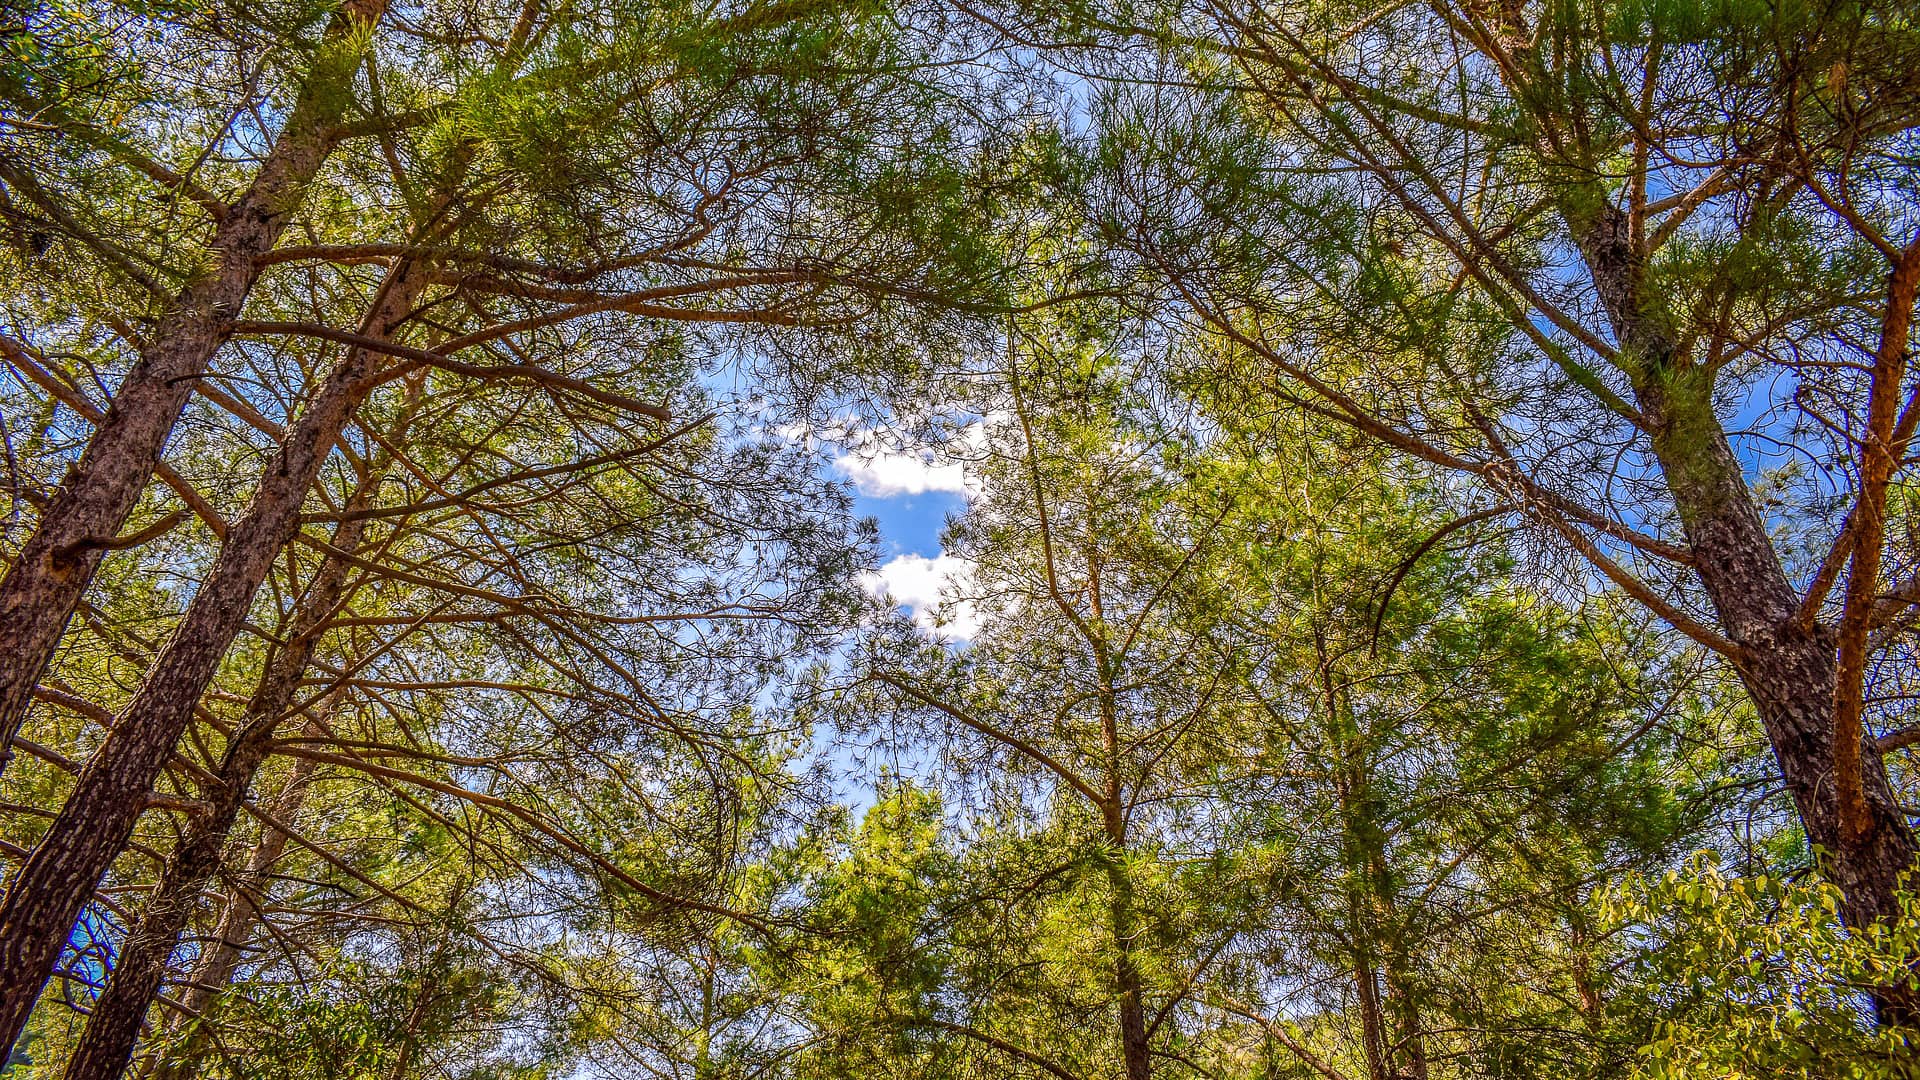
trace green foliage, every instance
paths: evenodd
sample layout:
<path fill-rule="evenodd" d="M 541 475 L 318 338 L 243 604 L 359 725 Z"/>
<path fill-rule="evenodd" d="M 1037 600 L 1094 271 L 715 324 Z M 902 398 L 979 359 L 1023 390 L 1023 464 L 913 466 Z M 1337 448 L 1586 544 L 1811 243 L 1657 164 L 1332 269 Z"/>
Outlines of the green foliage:
<path fill-rule="evenodd" d="M 166 992 L 201 1012 L 149 1011 L 140 1075 L 381 1080 L 663 1076 L 696 1080 L 1149 1076 L 1243 1080 L 1881 1078 L 1913 1074 L 1908 1034 L 1872 1025 L 1865 990 L 1915 983 L 1920 913 L 1850 930 L 1834 887 L 1799 876 L 1814 862 L 1735 670 L 1669 624 L 1729 632 L 1691 549 L 1702 517 L 1750 496 L 1767 571 L 1807 580 L 1844 517 L 1888 244 L 1912 228 L 1920 39 L 1909 4 L 1762 0 L 1387 4 L 1353 0 L 931 4 L 885 0 L 425 0 L 346 40 L 322 40 L 334 3 L 0 3 L 0 329 L 9 339 L 0 411 L 7 503 L 0 553 L 19 551 L 181 288 L 212 270 L 223 202 L 245 191 L 302 88 L 332 82 L 342 120 L 238 320 L 278 328 L 224 339 L 127 531 L 195 502 L 185 523 L 103 562 L 0 784 L 6 858 L 29 850 L 202 581 L 269 454 L 354 334 L 396 339 L 262 590 L 101 899 L 133 915 L 194 822 L 240 716 L 289 638 L 344 520 L 364 520 L 345 589 L 190 927 Z M 868 593 L 880 542 L 814 441 L 830 422 L 913 437 L 958 429 L 969 495 L 940 538 L 962 595 L 932 635 Z M 1894 482 L 1869 736 L 1907 725 L 1920 528 L 1907 478 Z M 22 1080 L 57 1075 L 91 989 L 76 977 L 43 998 Z M 429 284 L 393 328 L 365 319 L 400 268 Z M 1601 239 L 1640 244 L 1617 296 Z M 1920 775 L 1898 749 L 1886 756 L 1907 803 Z"/>
<path fill-rule="evenodd" d="M 1627 952 L 1616 979 L 1621 992 L 1611 1010 L 1645 1035 L 1632 1074 L 1654 1080 L 1781 1077 L 1862 1080 L 1910 1076 L 1917 1052 L 1910 1031 L 1875 1027 L 1864 988 L 1913 981 L 1913 962 L 1920 953 L 1919 909 L 1909 893 L 1902 920 L 1854 931 L 1841 924 L 1838 888 L 1822 881 L 1790 881 L 1774 875 L 1730 876 L 1710 857 L 1701 856 L 1662 874 L 1629 876 L 1597 900 L 1598 916 Z"/>

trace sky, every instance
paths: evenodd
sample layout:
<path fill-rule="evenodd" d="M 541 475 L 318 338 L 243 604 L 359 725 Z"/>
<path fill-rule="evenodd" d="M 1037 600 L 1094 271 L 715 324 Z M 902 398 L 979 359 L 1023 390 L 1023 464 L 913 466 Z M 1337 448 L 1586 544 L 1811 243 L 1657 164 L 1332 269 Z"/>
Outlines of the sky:
<path fill-rule="evenodd" d="M 883 444 L 869 434 L 856 433 L 827 451 L 830 470 L 856 489 L 856 513 L 874 518 L 880 527 L 883 549 L 881 565 L 869 583 L 874 592 L 889 594 L 924 626 L 931 628 L 945 588 L 966 577 L 966 563 L 942 550 L 939 537 L 948 519 L 965 510 L 969 480 L 958 461 L 933 449 Z M 977 629 L 977 621 L 964 604 L 948 604 L 943 632 L 950 639 L 965 640 Z M 963 442 L 976 438 L 977 426 L 962 433 Z"/>
<path fill-rule="evenodd" d="M 965 512 L 970 480 L 956 458 L 932 448 L 889 443 L 870 428 L 851 428 L 830 438 L 819 432 L 785 425 L 780 433 L 790 438 L 811 440 L 820 453 L 826 472 L 853 487 L 855 513 L 877 521 L 882 547 L 877 571 L 867 576 L 866 587 L 876 595 L 889 596 L 926 631 L 954 647 L 962 647 L 978 629 L 978 619 L 967 606 L 942 595 L 954 582 L 966 582 L 967 563 L 943 550 L 940 536 L 949 519 Z M 879 795 L 879 781 L 859 742 L 842 742 L 833 731 L 823 728 L 814 751 L 831 764 L 835 799 L 857 816 L 872 808 Z M 893 745 L 864 749 L 881 754 L 891 774 L 933 785 L 941 765 L 938 753 Z M 979 425 L 962 430 L 959 443 L 978 448 L 983 435 Z M 945 599 L 944 620 L 935 621 Z"/>

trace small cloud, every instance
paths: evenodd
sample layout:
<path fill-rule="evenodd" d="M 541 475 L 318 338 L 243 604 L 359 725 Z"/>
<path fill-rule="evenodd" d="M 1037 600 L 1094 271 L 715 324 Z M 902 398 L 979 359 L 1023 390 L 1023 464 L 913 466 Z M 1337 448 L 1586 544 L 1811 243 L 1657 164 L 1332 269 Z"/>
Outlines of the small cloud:
<path fill-rule="evenodd" d="M 837 472 L 853 482 L 859 493 L 870 497 L 881 498 L 937 492 L 964 494 L 968 491 L 964 469 L 958 462 L 938 462 L 931 451 L 888 451 L 872 452 L 855 451 L 833 457 L 832 464 Z"/>
<path fill-rule="evenodd" d="M 935 557 L 910 554 L 894 557 L 867 578 L 867 586 L 874 595 L 890 597 L 897 605 L 908 609 L 916 622 L 930 630 L 937 629 L 958 640 L 969 640 L 980 630 L 980 618 L 972 603 L 960 597 L 971 582 L 972 564 L 966 560 L 943 553 Z"/>
<path fill-rule="evenodd" d="M 968 475 L 964 457 L 977 454 L 984 446 L 984 427 L 978 421 L 961 428 L 946 446 L 930 446 L 899 443 L 872 429 L 848 429 L 833 440 L 845 448 L 833 456 L 830 464 L 839 475 L 851 481 L 862 495 L 875 498 L 919 495 L 931 492 L 968 495 L 974 490 L 976 481 Z"/>

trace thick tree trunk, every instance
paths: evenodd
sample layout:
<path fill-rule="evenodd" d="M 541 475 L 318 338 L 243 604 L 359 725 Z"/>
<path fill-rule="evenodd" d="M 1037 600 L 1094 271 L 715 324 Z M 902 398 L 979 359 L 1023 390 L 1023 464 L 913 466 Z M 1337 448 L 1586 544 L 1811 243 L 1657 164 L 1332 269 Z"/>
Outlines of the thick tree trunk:
<path fill-rule="evenodd" d="M 12 1047 L 84 903 L 131 836 L 145 799 L 248 614 L 253 598 L 273 560 L 298 530 L 300 508 L 346 420 L 358 403 L 380 358 L 372 351 L 355 347 L 318 389 L 268 465 L 247 513 L 232 527 L 209 576 L 198 589 L 188 611 L 109 734 L 82 771 L 61 810 L 10 885 L 0 909 L 0 1048 Z M 393 268 L 362 331 L 372 337 L 388 337 L 409 312 L 424 287 L 425 270 L 404 259 Z"/>
<path fill-rule="evenodd" d="M 1569 218 L 1634 379 L 1635 395 L 1651 429 L 1651 443 L 1687 538 L 1699 580 L 1716 611 L 1721 629 L 1744 652 L 1734 664 L 1761 720 L 1810 842 L 1823 850 L 1822 870 L 1844 894 L 1842 915 L 1849 926 L 1862 927 L 1899 914 L 1896 884 L 1920 851 L 1905 813 L 1897 801 L 1879 751 L 1862 733 L 1859 764 L 1867 819 L 1855 830 L 1845 829 L 1836 784 L 1834 746 L 1836 643 L 1827 629 L 1797 625 L 1801 599 L 1786 575 L 1713 405 L 1711 373 L 1678 358 L 1672 341 L 1648 313 L 1639 292 L 1642 269 L 1629 241 L 1624 213 L 1609 207 L 1587 222 Z M 1920 994 L 1897 986 L 1875 992 L 1883 1021 L 1910 1026 L 1920 1022 Z"/>
<path fill-rule="evenodd" d="M 40 676 L 52 658 L 78 600 L 91 581 L 109 540 L 123 527 L 157 465 L 167 437 L 259 276 L 258 258 L 272 249 L 332 148 L 348 105 L 366 31 L 383 15 L 386 0 L 348 0 L 327 32 L 319 57 L 252 184 L 218 224 L 210 247 L 212 270 L 183 289 L 120 386 L 89 443 L 0 584 L 0 769 L 4 769 Z"/>
<path fill-rule="evenodd" d="M 1833 743 L 1836 660 L 1833 643 L 1824 630 L 1797 631 L 1792 624 L 1796 609 L 1770 545 L 1740 544 L 1741 539 L 1765 538 L 1748 506 L 1699 515 L 1687 526 L 1707 590 L 1734 640 L 1748 650 L 1737 671 L 1760 717 L 1787 788 L 1811 843 L 1822 849 L 1821 870 L 1843 893 L 1842 915 L 1848 926 L 1859 927 L 1899 916 L 1898 887 L 1900 875 L 1915 865 L 1915 836 L 1891 786 L 1882 756 L 1868 738 L 1860 741 L 1861 778 L 1867 813 L 1866 827 L 1855 838 L 1847 836 L 1836 786 Z M 1920 1025 L 1920 995 L 1899 986 L 1875 992 L 1882 1020 L 1907 1026 Z"/>
<path fill-rule="evenodd" d="M 332 554 L 323 561 L 303 600 L 285 648 L 272 660 L 226 750 L 217 773 L 217 786 L 207 793 L 208 808 L 198 816 L 178 846 L 127 939 L 65 1072 L 66 1080 L 110 1080 L 121 1075 L 131 1058 L 145 1017 L 168 969 L 168 963 L 207 883 L 220 868 L 220 855 L 257 771 L 267 757 L 280 723 L 287 716 L 319 641 L 347 591 L 349 564 Z M 334 532 L 333 546 L 348 553 L 359 548 L 365 519 L 344 521 Z M 358 498 L 349 507 L 363 505 Z"/>
<path fill-rule="evenodd" d="M 169 1040 L 192 1027 L 180 1049 L 164 1062 L 149 1061 L 142 1074 L 161 1080 L 192 1080 L 204 1071 L 201 1066 L 209 1045 L 207 1026 L 222 994 L 234 977 L 261 913 L 247 892 L 261 888 L 266 876 L 283 856 L 290 837 L 278 829 L 263 825 L 260 835 L 247 850 L 238 871 L 231 873 L 232 891 L 181 997 L 182 1011 L 168 1011 L 165 1020 Z M 307 783 L 317 765 L 309 758 L 294 759 L 289 777 L 270 805 L 271 817 L 283 823 L 296 819 L 305 800 Z M 310 723 L 307 730 L 317 734 L 320 729 Z"/>

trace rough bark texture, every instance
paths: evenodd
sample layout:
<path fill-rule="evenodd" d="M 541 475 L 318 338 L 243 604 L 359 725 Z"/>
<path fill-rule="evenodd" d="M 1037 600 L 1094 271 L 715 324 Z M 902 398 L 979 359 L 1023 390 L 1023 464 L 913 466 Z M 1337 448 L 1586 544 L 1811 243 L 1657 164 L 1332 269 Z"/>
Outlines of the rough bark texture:
<path fill-rule="evenodd" d="M 1800 597 L 1786 576 L 1711 400 L 1711 375 L 1679 358 L 1670 337 L 1647 315 L 1638 294 L 1642 268 L 1629 242 L 1624 213 L 1609 207 L 1574 232 L 1635 380 L 1635 397 L 1652 430 L 1652 446 L 1682 524 L 1703 587 L 1727 636 L 1743 650 L 1735 666 L 1760 718 L 1809 840 L 1825 851 L 1822 869 L 1844 894 L 1843 917 L 1851 927 L 1898 915 L 1897 878 L 1915 864 L 1916 839 L 1891 787 L 1880 751 L 1862 734 L 1859 738 L 1860 785 L 1865 818 L 1848 829 L 1836 787 L 1834 743 L 1837 658 L 1830 630 L 1800 627 Z M 1920 993 L 1889 986 L 1875 993 L 1883 1021 L 1905 1025 L 1920 1023 Z"/>
<path fill-rule="evenodd" d="M 1680 353 L 1665 299 L 1647 288 L 1647 251 L 1625 212 L 1598 183 L 1575 181 L 1559 192 L 1561 211 L 1619 345 L 1618 364 L 1629 376 L 1700 581 L 1728 638 L 1742 651 L 1732 661 L 1759 715 L 1810 842 L 1825 851 L 1821 869 L 1843 893 L 1842 917 L 1854 927 L 1899 915 L 1897 878 L 1915 864 L 1915 835 L 1892 790 L 1880 751 L 1855 722 L 1843 726 L 1836 698 L 1857 699 L 1858 685 L 1843 686 L 1839 674 L 1840 640 L 1830 629 L 1802 624 L 1800 597 L 1785 573 L 1713 404 L 1713 372 Z M 1485 10 L 1503 41 L 1488 54 L 1506 53 L 1503 76 L 1522 102 L 1531 97 L 1527 83 L 1537 39 L 1523 4 L 1503 3 Z M 1920 992 L 1891 985 L 1873 992 L 1882 1023 L 1920 1025 Z M 1902 282 L 1898 268 L 1889 286 L 1889 321 L 1904 339 L 1913 301 L 1912 278 Z M 1875 592 L 1878 583 L 1860 574 L 1859 588 Z M 1847 681 L 1857 684 L 1861 671 L 1850 670 Z"/>
<path fill-rule="evenodd" d="M 319 57 L 252 184 L 218 225 L 210 245 L 212 270 L 183 289 L 124 380 L 88 445 L 0 583 L 0 769 L 4 769 L 37 682 L 53 655 L 74 609 L 105 553 L 99 542 L 113 538 L 125 524 L 158 463 L 166 439 L 259 276 L 258 258 L 272 249 L 334 145 L 360 61 L 358 51 L 347 48 L 383 15 L 386 0 L 348 0 L 328 31 Z"/>
<path fill-rule="evenodd" d="M 66 1080 L 110 1080 L 121 1075 L 131 1059 L 145 1017 L 168 969 L 168 963 L 205 887 L 220 867 L 220 856 L 257 771 L 268 755 L 279 725 L 293 708 L 294 700 L 320 638 L 346 592 L 349 566 L 344 559 L 332 555 L 324 560 L 304 598 L 286 647 L 272 660 L 227 748 L 217 774 L 217 784 L 207 794 L 208 808 L 197 816 L 172 856 L 122 949 L 105 989 L 97 1001 L 66 1070 Z M 365 520 L 350 520 L 337 527 L 332 544 L 343 552 L 358 549 Z"/>
<path fill-rule="evenodd" d="M 234 977 L 261 913 L 248 892 L 261 888 L 267 874 L 283 855 L 289 840 L 288 834 L 264 824 L 260 835 L 246 851 L 242 863 L 237 873 L 229 872 L 233 888 L 181 998 L 182 1011 L 169 1011 L 165 1016 L 169 1038 L 180 1034 L 189 1024 L 195 1025 L 176 1054 L 159 1063 L 150 1061 L 142 1074 L 157 1080 L 190 1080 L 202 1074 L 201 1062 L 210 1046 L 206 1026 L 222 993 Z M 297 817 L 305 799 L 307 782 L 317 765 L 309 758 L 294 759 L 290 776 L 270 806 L 273 819 L 289 823 Z M 318 726 L 309 724 L 311 732 L 318 734 Z"/>
<path fill-rule="evenodd" d="M 297 532 L 300 508 L 336 438 L 362 396 L 380 357 L 357 347 L 329 375 L 269 462 L 247 512 L 231 529 L 210 574 L 197 591 L 186 614 L 102 744 L 84 768 L 62 808 L 9 887 L 0 910 L 0 1046 L 12 1047 L 84 904 L 131 835 L 145 799 L 247 616 L 253 597 L 275 557 Z M 370 336 L 386 338 L 411 309 L 424 285 L 425 270 L 404 259 L 392 271 L 363 330 Z"/>

